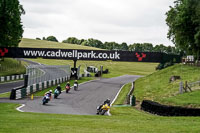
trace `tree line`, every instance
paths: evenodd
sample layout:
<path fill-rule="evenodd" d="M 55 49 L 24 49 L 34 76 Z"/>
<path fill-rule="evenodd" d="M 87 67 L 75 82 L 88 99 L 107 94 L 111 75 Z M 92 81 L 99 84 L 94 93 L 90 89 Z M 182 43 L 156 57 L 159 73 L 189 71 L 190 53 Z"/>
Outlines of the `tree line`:
<path fill-rule="evenodd" d="M 63 43 L 77 44 L 79 45 L 95 47 L 104 49 L 113 50 L 128 50 L 132 51 L 153 52 L 158 52 L 173 53 L 177 54 L 181 51 L 186 55 L 194 55 L 199 61 L 200 53 L 200 0 L 174 0 L 174 6 L 170 6 L 169 10 L 166 14 L 166 22 L 169 28 L 167 37 L 174 43 L 176 47 L 166 46 L 162 45 L 162 44 L 154 46 L 150 43 L 136 43 L 128 45 L 124 43 L 119 44 L 115 42 L 106 42 L 104 43 L 99 40 L 90 38 L 91 39 L 78 39 L 74 37 L 70 37 L 63 41 Z M 0 3 L 0 47 L 17 47 L 22 38 L 23 32 L 23 26 L 21 20 L 21 15 L 25 14 L 23 7 L 19 2 L 19 0 L 1 0 Z M 50 36 L 46 38 L 41 38 L 44 40 L 52 41 L 59 42 L 54 36 Z M 38 39 L 42 40 L 39 37 Z"/>
<path fill-rule="evenodd" d="M 88 39 L 78 39 L 75 37 L 68 37 L 67 39 L 62 41 L 62 43 L 76 44 L 78 45 L 87 46 L 104 49 L 111 50 L 116 50 L 129 51 L 146 52 L 161 52 L 169 54 L 180 54 L 180 49 L 175 48 L 177 47 L 170 46 L 166 46 L 162 44 L 161 44 L 154 46 L 150 43 L 135 43 L 128 45 L 124 42 L 120 44 L 115 42 L 103 42 L 97 39 L 90 38 Z M 55 36 L 50 36 L 46 38 L 44 37 L 41 39 L 44 40 L 58 42 L 58 41 Z M 36 38 L 36 39 L 41 40 L 40 38 Z"/>

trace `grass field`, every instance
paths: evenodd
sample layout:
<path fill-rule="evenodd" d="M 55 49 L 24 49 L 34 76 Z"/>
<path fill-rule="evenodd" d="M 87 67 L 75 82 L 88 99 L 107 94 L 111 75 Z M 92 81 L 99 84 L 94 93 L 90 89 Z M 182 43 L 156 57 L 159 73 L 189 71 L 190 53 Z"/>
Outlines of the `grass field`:
<path fill-rule="evenodd" d="M 15 110 L 18 105 L 16 104 L 0 103 L 0 133 L 30 133 L 28 132 L 42 133 L 48 132 L 63 133 L 69 132 L 70 133 L 99 133 L 100 130 L 103 133 L 162 133 L 160 132 L 169 133 L 186 133 L 190 132 L 195 133 L 200 132 L 200 117 L 167 117 L 155 116 L 138 110 L 133 107 L 112 107 L 111 110 L 112 116 L 95 116 L 72 115 L 52 114 L 30 113 L 22 113 Z M 121 91 L 119 97 L 120 101 L 124 101 L 123 98 L 127 91 Z M 128 86 L 126 86 L 121 90 L 126 90 Z"/>
<path fill-rule="evenodd" d="M 141 101 L 145 99 L 156 101 L 166 104 L 175 105 L 187 106 L 192 107 L 200 107 L 200 86 L 195 87 L 195 91 L 193 87 L 193 92 L 183 93 L 185 94 L 179 94 L 179 87 L 180 81 L 185 82 L 185 81 L 192 82 L 199 80 L 200 80 L 200 68 L 198 67 L 197 67 L 178 64 L 173 66 L 172 66 L 160 71 L 158 71 L 145 77 L 138 79 L 136 82 L 135 88 L 136 88 L 134 93 L 137 99 Z M 182 78 L 181 79 L 171 83 L 169 83 L 169 78 L 174 75 L 178 75 Z"/>
<path fill-rule="evenodd" d="M 18 61 L 14 59 L 8 58 L 4 58 L 4 61 L 0 61 L 0 76 L 7 76 L 12 75 L 25 73 L 26 71 L 26 70 L 24 66 L 26 63 L 19 61 Z"/>
<path fill-rule="evenodd" d="M 77 61 L 77 66 L 81 65 L 82 73 L 85 68 L 86 70 L 86 66 L 91 66 L 89 65 L 95 66 L 100 69 L 100 66 L 103 65 L 104 70 L 107 69 L 109 69 L 109 74 L 104 74 L 103 77 L 108 78 L 115 77 L 128 74 L 131 75 L 147 75 L 152 73 L 155 72 L 155 67 L 159 64 L 155 63 L 151 63 L 135 62 L 124 62 L 106 61 Z M 39 59 L 30 59 L 33 61 L 38 62 L 43 64 L 52 65 L 68 65 L 73 66 L 73 61 L 63 60 L 57 60 Z"/>
<path fill-rule="evenodd" d="M 98 132 L 107 133 L 181 133 L 196 133 L 200 132 L 200 117 L 163 117 L 149 114 L 145 112 L 138 110 L 134 107 L 112 107 L 111 112 L 112 116 L 92 116 L 72 115 L 31 113 L 24 113 L 16 111 L 18 104 L 4 103 L 0 103 L 0 133 L 44 133 L 48 132 L 63 133 L 100 133 Z M 200 79 L 199 68 L 195 67 L 180 65 L 176 65 L 160 71 L 155 71 L 156 63 L 140 63 L 103 61 L 98 62 L 90 61 L 80 61 L 76 62 L 83 68 L 86 66 L 93 65 L 99 67 L 103 65 L 105 70 L 107 67 L 111 73 L 106 74 L 102 77 L 114 77 L 126 74 L 135 75 L 143 75 L 146 76 L 137 80 L 134 93 L 137 100 L 147 99 L 156 101 L 167 104 L 199 107 L 199 100 L 200 91 L 196 90 L 190 93 L 178 94 L 179 84 L 180 80 L 169 84 L 169 78 L 174 75 L 180 75 L 183 82 L 187 80 L 190 81 L 195 81 Z M 68 64 L 73 65 L 73 61 L 57 60 L 34 59 L 34 61 L 51 65 L 64 65 Z M 122 90 L 115 104 L 123 104 L 127 93 L 131 85 L 132 84 L 127 84 Z M 31 39 L 23 41 L 25 42 L 19 45 L 22 47 L 31 47 Z M 42 42 L 38 42 L 38 46 L 32 45 L 39 48 Z M 45 92 L 40 92 L 35 95 L 41 95 Z M 25 43 L 28 40 L 30 44 Z M 48 44 L 43 44 L 47 47 Z"/>
<path fill-rule="evenodd" d="M 19 47 L 23 47 L 36 48 L 52 48 L 67 49 L 86 49 L 91 50 L 89 49 L 98 50 L 102 50 L 97 48 L 92 47 L 77 45 L 73 44 L 61 43 L 49 41 L 39 40 L 24 38 L 23 38 L 19 45 Z"/>
<path fill-rule="evenodd" d="M 123 88 L 121 90 L 119 95 L 118 96 L 118 97 L 114 103 L 116 105 L 121 105 L 125 104 L 127 95 L 129 92 L 131 88 L 132 84 L 133 83 L 127 83 L 129 84 L 125 84 Z"/>

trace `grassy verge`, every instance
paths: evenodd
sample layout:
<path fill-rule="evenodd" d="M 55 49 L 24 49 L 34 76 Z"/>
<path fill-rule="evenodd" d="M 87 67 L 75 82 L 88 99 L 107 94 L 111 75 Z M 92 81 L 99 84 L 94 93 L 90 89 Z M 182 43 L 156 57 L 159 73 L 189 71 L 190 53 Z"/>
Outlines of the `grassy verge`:
<path fill-rule="evenodd" d="M 112 108 L 112 114 L 116 114 L 110 117 L 108 116 L 88 116 L 72 115 L 52 114 L 30 113 L 22 113 L 15 110 L 18 105 L 14 104 L 0 103 L 0 132 L 5 133 L 23 133 L 32 132 L 43 133 L 48 132 L 67 133 L 65 132 L 76 133 L 80 132 L 83 133 L 99 133 L 99 131 L 103 132 L 116 133 L 139 133 L 137 132 L 144 133 L 152 133 L 169 132 L 178 133 L 199 132 L 200 130 L 200 117 L 160 117 L 151 115 L 138 111 L 131 107 L 116 108 Z"/>
<path fill-rule="evenodd" d="M 27 63 L 24 62 L 18 61 L 14 59 L 8 58 L 4 58 L 4 61 L 0 61 L 0 76 L 6 76 L 18 74 L 22 74 L 26 72 L 26 68 L 23 66 Z"/>
<path fill-rule="evenodd" d="M 10 92 L 6 92 L 8 93 L 2 93 L 0 94 L 0 98 L 9 98 L 10 96 Z"/>
<path fill-rule="evenodd" d="M 200 68 L 198 67 L 183 65 L 178 64 L 165 69 L 154 73 L 145 77 L 141 78 L 136 81 L 135 87 L 135 91 L 134 93 L 137 99 L 141 101 L 144 99 L 146 99 L 160 102 L 164 104 L 176 105 L 187 106 L 200 107 L 199 105 L 200 105 L 199 103 L 197 105 L 197 100 L 199 101 L 199 91 L 196 91 L 192 93 L 179 94 L 179 87 L 180 81 L 184 82 L 187 81 L 192 82 L 196 81 L 200 79 Z M 169 83 L 169 78 L 174 75 L 177 75 L 181 76 L 181 79 L 171 83 Z"/>
<path fill-rule="evenodd" d="M 128 94 L 131 88 L 132 84 L 133 83 L 129 83 L 125 85 L 121 90 L 120 95 L 119 93 L 118 97 L 114 103 L 114 105 L 123 105 L 126 101 L 127 94 Z"/>

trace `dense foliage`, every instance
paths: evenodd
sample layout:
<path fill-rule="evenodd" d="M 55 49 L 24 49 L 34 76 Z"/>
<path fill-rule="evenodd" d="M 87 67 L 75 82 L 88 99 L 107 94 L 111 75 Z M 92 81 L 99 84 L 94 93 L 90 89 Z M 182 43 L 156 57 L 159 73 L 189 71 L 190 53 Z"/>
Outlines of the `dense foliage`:
<path fill-rule="evenodd" d="M 57 37 L 52 36 L 49 36 L 45 39 L 48 41 L 52 41 L 57 42 L 59 41 L 55 38 Z"/>
<path fill-rule="evenodd" d="M 123 50 L 127 51 L 127 50 L 131 51 L 144 52 L 162 52 L 170 54 L 179 54 L 180 52 L 180 50 L 174 47 L 170 46 L 165 46 L 162 44 L 154 46 L 150 43 L 135 43 L 128 45 L 124 42 L 120 44 L 119 44 L 115 42 L 107 42 L 103 43 L 102 41 L 96 39 L 90 38 L 86 40 L 84 39 L 80 39 L 80 40 L 74 37 L 70 37 L 65 40 L 62 41 L 63 43 L 78 44 L 78 45 L 94 47 L 103 49 L 114 50 Z"/>
<path fill-rule="evenodd" d="M 189 54 L 193 54 L 197 57 L 195 58 L 199 58 L 200 46 L 200 1 L 198 0 L 176 0 L 174 3 L 174 7 L 170 7 L 170 9 L 166 14 L 167 16 L 166 20 L 168 27 L 169 25 L 168 38 L 171 39 L 174 43 L 174 44 L 186 53 Z"/>
<path fill-rule="evenodd" d="M 23 32 L 23 28 L 21 20 L 21 15 L 24 14 L 25 14 L 25 12 L 23 8 L 20 4 L 18 0 L 0 0 L 0 46 L 7 47 L 14 46 L 18 46 L 18 45 L 21 40 Z"/>

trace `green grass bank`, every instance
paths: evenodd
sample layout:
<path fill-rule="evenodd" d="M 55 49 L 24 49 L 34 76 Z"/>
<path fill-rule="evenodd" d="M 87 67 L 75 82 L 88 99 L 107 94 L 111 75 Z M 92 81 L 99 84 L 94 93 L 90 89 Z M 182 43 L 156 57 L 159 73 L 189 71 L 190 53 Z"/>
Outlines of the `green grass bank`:
<path fill-rule="evenodd" d="M 154 72 L 154 73 L 147 76 L 139 79 L 136 81 L 134 94 L 139 101 L 146 100 L 151 100 L 170 105 L 177 105 L 189 107 L 200 107 L 200 86 L 195 86 L 197 87 L 192 88 L 193 92 L 183 93 L 185 94 L 179 94 L 179 85 L 182 80 L 183 84 L 185 81 L 192 82 L 199 81 L 200 79 L 200 68 L 198 67 L 179 64 L 172 66 L 162 70 Z M 177 75 L 181 77 L 181 79 L 171 83 L 169 81 L 170 77 L 176 75 Z"/>

